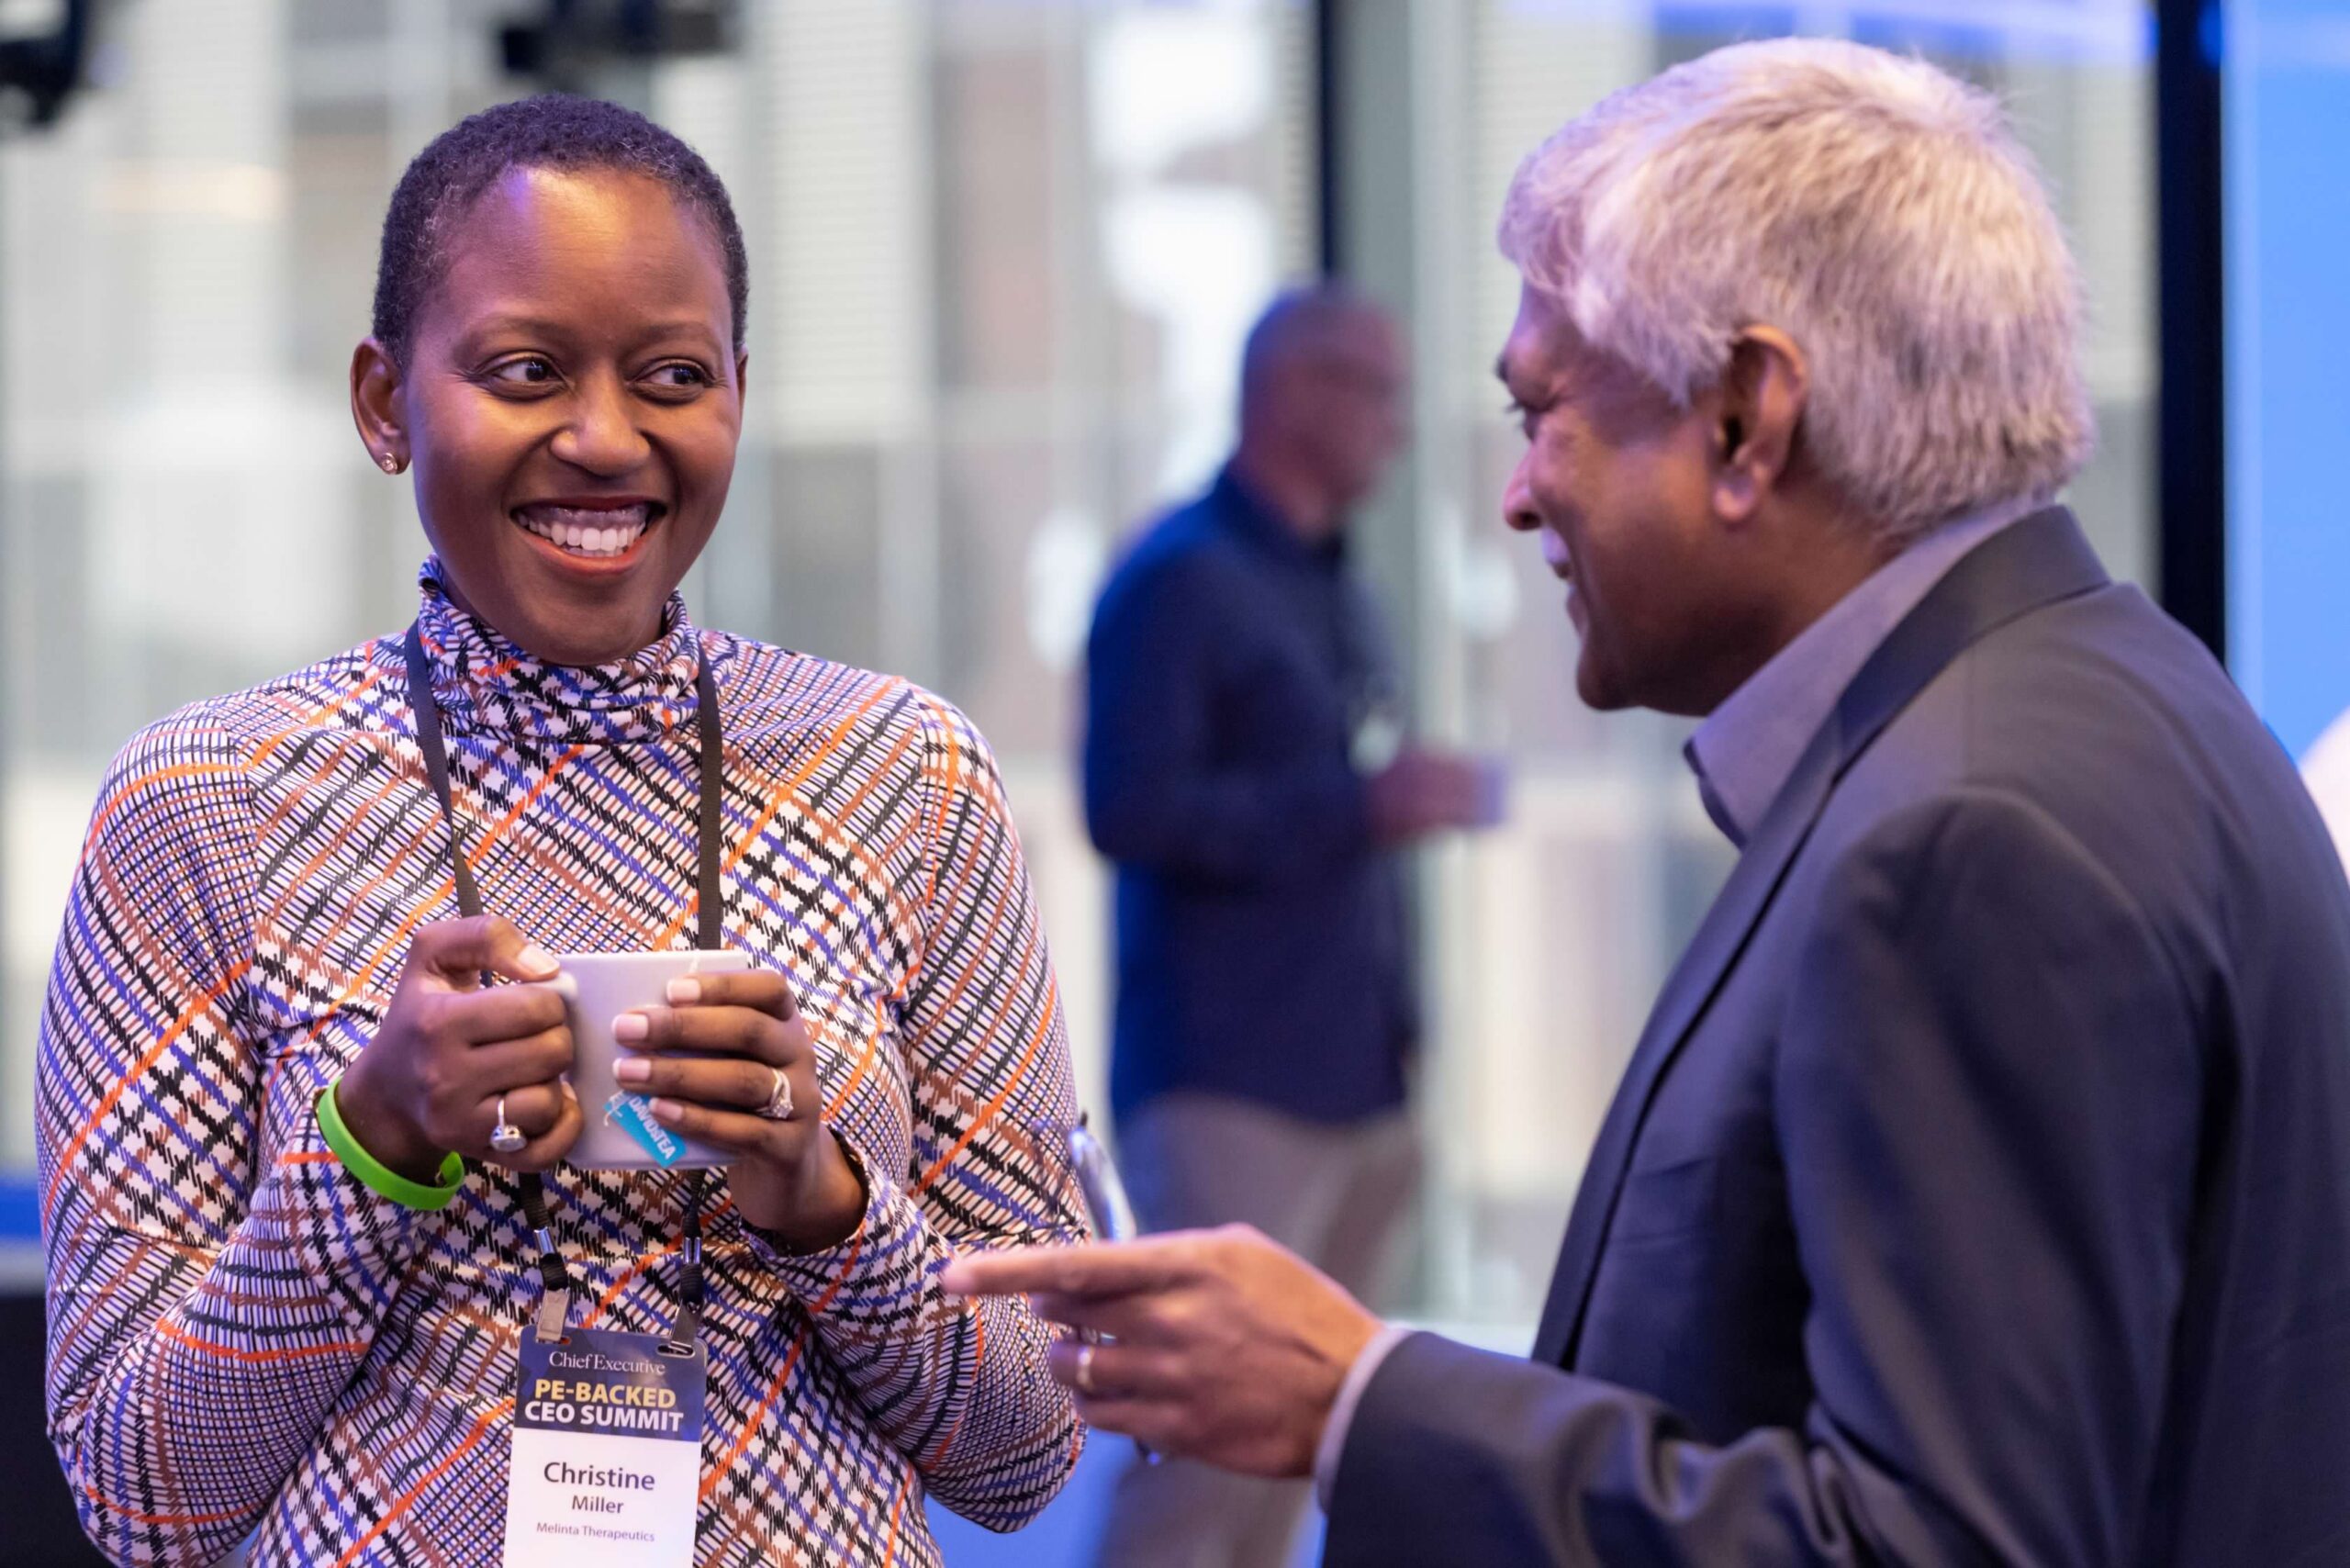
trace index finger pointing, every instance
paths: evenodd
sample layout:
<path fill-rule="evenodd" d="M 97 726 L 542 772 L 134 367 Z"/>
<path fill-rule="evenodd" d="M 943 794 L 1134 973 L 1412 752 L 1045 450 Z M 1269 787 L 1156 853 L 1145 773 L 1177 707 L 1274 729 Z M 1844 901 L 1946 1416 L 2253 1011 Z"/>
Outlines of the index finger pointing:
<path fill-rule="evenodd" d="M 1183 1281 L 1189 1274 L 1181 1255 L 1169 1243 L 1147 1239 L 1133 1242 L 1024 1248 L 960 1256 L 950 1262 L 941 1279 L 941 1288 L 954 1295 L 982 1296 L 1046 1294 L 1098 1296 L 1165 1290 Z"/>

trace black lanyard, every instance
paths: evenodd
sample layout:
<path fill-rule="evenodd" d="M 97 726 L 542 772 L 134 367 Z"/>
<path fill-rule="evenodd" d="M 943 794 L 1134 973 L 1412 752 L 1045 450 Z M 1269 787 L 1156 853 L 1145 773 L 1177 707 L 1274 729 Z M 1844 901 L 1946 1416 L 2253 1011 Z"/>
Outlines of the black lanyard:
<path fill-rule="evenodd" d="M 699 789 L 699 859 L 698 946 L 708 951 L 722 948 L 722 726 L 715 681 L 705 655 L 699 659 L 696 677 Z M 462 847 L 443 736 L 420 624 L 411 624 L 404 642 L 408 695 L 425 771 L 437 797 L 447 831 L 453 882 L 461 913 L 469 918 L 482 915 L 484 907 Z M 561 1339 L 565 1335 L 572 1284 L 550 1220 L 543 1180 L 533 1171 L 518 1176 L 524 1216 L 538 1246 L 543 1295 L 534 1330 L 542 1340 Z M 686 1232 L 682 1241 L 677 1317 L 664 1349 L 688 1355 L 698 1334 L 704 1293 L 701 1262 L 702 1170 L 686 1172 Z"/>

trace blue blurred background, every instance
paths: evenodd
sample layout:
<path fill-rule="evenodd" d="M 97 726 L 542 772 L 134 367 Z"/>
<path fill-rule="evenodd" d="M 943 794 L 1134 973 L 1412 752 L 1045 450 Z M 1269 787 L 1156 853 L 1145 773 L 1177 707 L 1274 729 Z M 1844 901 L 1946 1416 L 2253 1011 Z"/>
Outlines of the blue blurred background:
<path fill-rule="evenodd" d="M 2344 265 L 2350 253 L 2350 183 L 2340 167 L 2340 150 L 2350 145 L 2350 6 L 2331 0 L 2260 0 L 2226 6 L 2213 32 L 2223 59 L 2227 421 L 2228 643 L 2231 669 L 2291 751 L 2301 756 L 2350 702 L 2350 533 L 2338 461 L 2350 404 L 2342 362 L 2350 342 L 2350 294 Z"/>

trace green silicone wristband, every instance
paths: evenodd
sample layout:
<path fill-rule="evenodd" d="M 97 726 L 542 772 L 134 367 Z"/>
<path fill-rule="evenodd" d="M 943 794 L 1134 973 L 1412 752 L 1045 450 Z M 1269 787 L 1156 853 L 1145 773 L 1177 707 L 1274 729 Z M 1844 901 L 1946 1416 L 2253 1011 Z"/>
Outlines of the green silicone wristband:
<path fill-rule="evenodd" d="M 428 1185 L 404 1177 L 383 1164 L 368 1152 L 343 1122 L 335 1096 L 341 1075 L 319 1094 L 315 1109 L 320 1129 L 330 1149 L 352 1176 L 375 1193 L 409 1209 L 424 1212 L 439 1211 L 453 1200 L 463 1182 L 466 1170 L 462 1158 L 453 1152 L 445 1155 L 438 1171 L 438 1185 Z"/>

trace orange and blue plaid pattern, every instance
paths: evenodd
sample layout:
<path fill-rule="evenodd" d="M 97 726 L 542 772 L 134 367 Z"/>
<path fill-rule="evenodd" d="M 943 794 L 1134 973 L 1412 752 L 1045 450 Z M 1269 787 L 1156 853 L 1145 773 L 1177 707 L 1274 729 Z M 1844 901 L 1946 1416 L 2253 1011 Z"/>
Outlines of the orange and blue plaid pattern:
<path fill-rule="evenodd" d="M 255 1563 L 488 1563 L 498 1557 L 516 1347 L 537 1290 L 512 1180 L 478 1167 L 446 1210 L 411 1213 L 355 1182 L 324 1146 L 311 1105 L 381 1022 L 416 924 L 456 913 L 442 823 L 413 739 L 397 638 L 386 638 L 263 687 L 182 710 L 135 737 L 107 775 L 74 879 L 43 1018 L 37 1123 L 49 1285 L 50 1429 L 91 1536 L 117 1562 L 209 1563 L 253 1531 Z M 956 1250 L 1080 1237 L 1084 1221 L 1058 1130 L 1075 1114 L 1060 1006 L 1026 874 L 990 754 L 956 709 L 908 684 L 693 627 L 674 599 L 663 639 L 625 664 L 586 671 L 538 665 L 449 602 L 428 562 L 422 611 L 468 857 L 487 904 L 552 951 L 689 946 L 695 918 L 694 667 L 706 650 L 725 708 L 726 943 L 793 977 L 819 1050 L 826 1114 L 870 1173 L 871 1206 L 852 1240 L 816 1256 L 781 1256 L 741 1224 L 712 1183 L 706 1249 L 710 1415 L 703 1447 L 699 1563 L 934 1563 L 923 1495 L 993 1528 L 1017 1527 L 1050 1499 L 1075 1461 L 1082 1431 L 1043 1365 L 1048 1333 L 1023 1303 L 948 1300 L 935 1278 Z M 550 1187 L 589 1325 L 657 1332 L 672 1319 L 682 1178 L 563 1170 Z"/>

